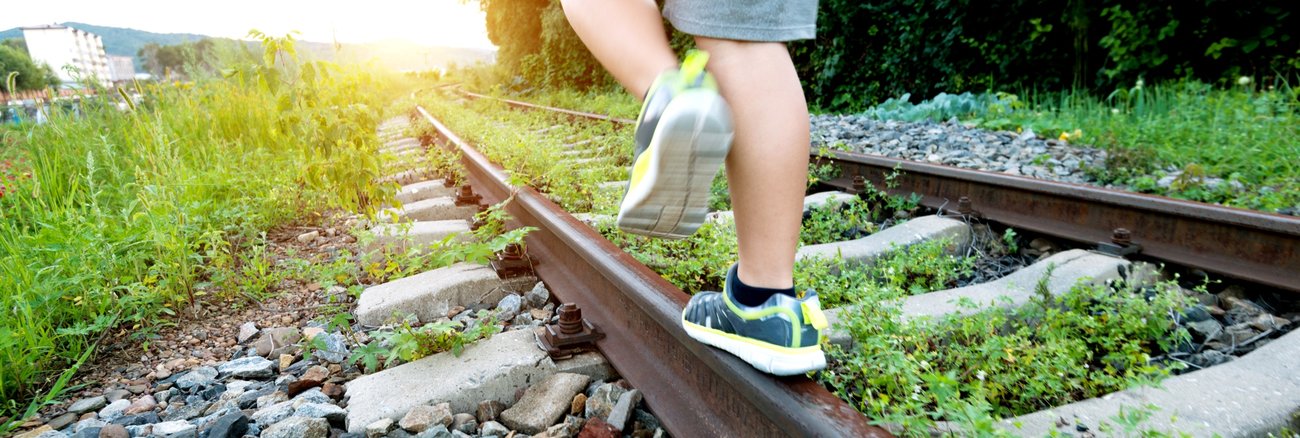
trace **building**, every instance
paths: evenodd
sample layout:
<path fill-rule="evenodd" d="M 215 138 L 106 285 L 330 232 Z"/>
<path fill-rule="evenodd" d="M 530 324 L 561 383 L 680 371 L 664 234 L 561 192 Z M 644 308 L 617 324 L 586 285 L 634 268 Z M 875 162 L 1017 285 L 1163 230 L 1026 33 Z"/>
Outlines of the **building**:
<path fill-rule="evenodd" d="M 135 79 L 136 72 L 134 66 L 134 61 L 132 57 L 126 56 L 122 56 L 108 55 L 109 64 L 110 80 L 115 83 L 123 81 L 130 81 Z"/>
<path fill-rule="evenodd" d="M 47 64 L 55 71 L 65 86 L 76 85 L 81 78 L 91 78 L 107 86 L 113 76 L 110 72 L 108 59 L 100 36 L 66 26 L 56 24 L 22 28 L 30 56 L 34 61 Z M 76 72 L 69 71 L 68 66 L 75 68 Z"/>

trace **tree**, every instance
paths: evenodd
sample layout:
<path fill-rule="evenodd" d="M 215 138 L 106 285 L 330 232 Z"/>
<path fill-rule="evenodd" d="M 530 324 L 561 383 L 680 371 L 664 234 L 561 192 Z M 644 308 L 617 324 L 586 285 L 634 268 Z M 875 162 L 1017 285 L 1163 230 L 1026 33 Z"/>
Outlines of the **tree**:
<path fill-rule="evenodd" d="M 16 49 L 10 43 L 0 44 L 0 83 L 0 90 L 7 92 L 44 89 L 48 86 L 56 86 L 59 82 L 52 69 L 43 64 L 39 65 L 33 62 L 26 52 Z M 7 81 L 2 80 L 8 77 L 10 72 L 18 72 L 15 83 L 16 90 L 9 90 Z"/>

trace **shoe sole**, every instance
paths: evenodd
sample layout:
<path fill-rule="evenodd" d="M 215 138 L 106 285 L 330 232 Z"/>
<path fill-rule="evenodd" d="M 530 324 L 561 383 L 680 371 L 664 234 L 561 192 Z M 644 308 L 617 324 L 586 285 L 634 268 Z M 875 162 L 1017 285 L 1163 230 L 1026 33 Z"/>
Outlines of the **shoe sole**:
<path fill-rule="evenodd" d="M 715 93 L 698 90 L 684 93 L 673 100 L 665 110 L 650 144 L 637 160 L 650 160 L 645 174 L 635 187 L 629 187 L 620 206 L 617 225 L 626 232 L 664 238 L 682 238 L 690 236 L 703 224 L 709 211 L 709 199 L 712 182 L 728 153 L 733 135 L 729 112 L 720 96 Z"/>
<path fill-rule="evenodd" d="M 686 321 L 683 316 L 683 326 L 688 335 L 699 342 L 719 348 L 738 357 L 760 371 L 779 376 L 799 375 L 826 367 L 825 357 L 819 346 L 800 349 L 785 348 L 773 345 L 759 345 L 754 341 L 741 339 L 737 336 Z M 780 350 L 790 350 L 785 352 Z"/>

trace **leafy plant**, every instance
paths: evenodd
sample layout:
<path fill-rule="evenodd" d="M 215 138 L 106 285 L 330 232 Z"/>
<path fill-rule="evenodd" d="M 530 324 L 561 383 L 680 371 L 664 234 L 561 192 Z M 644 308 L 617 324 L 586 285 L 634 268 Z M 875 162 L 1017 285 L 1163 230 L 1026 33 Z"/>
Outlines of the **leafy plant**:
<path fill-rule="evenodd" d="M 492 315 L 480 314 L 481 320 L 472 327 L 465 330 L 456 330 L 462 326 L 460 322 L 450 321 L 431 322 L 420 326 L 412 326 L 409 322 L 405 322 L 394 331 L 378 331 L 371 333 L 375 340 L 357 348 L 348 360 L 349 364 L 358 363 L 371 372 L 380 370 L 380 358 L 384 359 L 382 367 L 387 368 L 397 361 L 408 362 L 449 350 L 458 357 L 467 345 L 480 339 L 489 338 L 503 329 Z"/>

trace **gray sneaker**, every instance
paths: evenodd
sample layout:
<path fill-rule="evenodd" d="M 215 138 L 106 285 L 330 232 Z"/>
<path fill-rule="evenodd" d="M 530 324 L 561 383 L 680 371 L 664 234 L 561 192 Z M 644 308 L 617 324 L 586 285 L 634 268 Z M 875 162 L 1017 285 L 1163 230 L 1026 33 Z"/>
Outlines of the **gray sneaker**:
<path fill-rule="evenodd" d="M 701 292 L 694 295 L 683 310 L 683 326 L 688 335 L 700 342 L 723 349 L 747 362 L 757 369 L 775 375 L 795 375 L 826 368 L 826 360 L 820 346 L 821 333 L 827 326 L 827 321 L 820 308 L 816 293 L 810 290 L 797 297 L 781 294 L 774 295 L 760 306 L 746 306 L 736 301 L 732 295 L 731 284 L 736 278 L 736 267 L 732 265 L 722 292 Z"/>
<path fill-rule="evenodd" d="M 686 56 L 681 69 L 662 73 L 650 87 L 638 118 L 635 136 L 634 162 L 627 190 L 621 203 L 617 221 L 619 227 L 626 232 L 666 238 L 682 238 L 690 236 L 702 225 L 709 210 L 710 187 L 730 148 L 733 132 L 730 110 L 718 92 L 713 78 L 703 70 L 708 55 L 701 51 L 693 51 Z"/>

